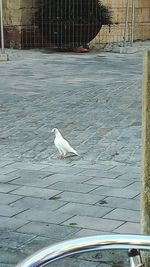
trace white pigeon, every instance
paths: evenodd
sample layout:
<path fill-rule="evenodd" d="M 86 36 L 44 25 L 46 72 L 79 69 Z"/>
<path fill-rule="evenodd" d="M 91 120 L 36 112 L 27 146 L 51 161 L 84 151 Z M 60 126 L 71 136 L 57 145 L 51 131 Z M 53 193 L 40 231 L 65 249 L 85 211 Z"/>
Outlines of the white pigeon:
<path fill-rule="evenodd" d="M 59 158 L 59 159 L 63 159 L 68 156 L 71 155 L 79 155 L 76 150 L 71 147 L 67 140 L 64 139 L 61 134 L 57 128 L 53 128 L 51 132 L 54 132 L 55 134 L 55 136 L 54 143 L 56 147 L 60 153 L 61 154 Z"/>

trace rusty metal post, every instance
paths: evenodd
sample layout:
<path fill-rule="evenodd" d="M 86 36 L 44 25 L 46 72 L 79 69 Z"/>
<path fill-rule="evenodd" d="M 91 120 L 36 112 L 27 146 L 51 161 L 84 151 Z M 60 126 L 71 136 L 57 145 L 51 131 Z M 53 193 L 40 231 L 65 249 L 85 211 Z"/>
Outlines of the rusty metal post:
<path fill-rule="evenodd" d="M 4 34 L 3 19 L 3 5 L 2 0 L 0 0 L 0 14 L 1 28 L 1 50 L 3 54 L 4 52 Z"/>
<path fill-rule="evenodd" d="M 126 47 L 127 37 L 128 28 L 128 24 L 129 10 L 129 0 L 126 0 L 126 7 L 125 20 L 124 35 L 124 47 Z"/>
<path fill-rule="evenodd" d="M 135 0 L 132 0 L 132 13 L 131 28 L 131 46 L 133 46 L 134 36 L 134 32 L 135 18 Z"/>
<path fill-rule="evenodd" d="M 150 235 L 150 51 L 146 51 L 144 56 L 143 85 L 143 93 L 142 114 L 142 135 L 143 151 L 142 168 L 143 166 L 142 179 L 141 202 L 141 227 L 142 233 L 147 234 L 145 235 Z M 146 259 L 147 265 L 145 266 L 150 266 L 150 254 L 145 254 L 144 256 Z"/>

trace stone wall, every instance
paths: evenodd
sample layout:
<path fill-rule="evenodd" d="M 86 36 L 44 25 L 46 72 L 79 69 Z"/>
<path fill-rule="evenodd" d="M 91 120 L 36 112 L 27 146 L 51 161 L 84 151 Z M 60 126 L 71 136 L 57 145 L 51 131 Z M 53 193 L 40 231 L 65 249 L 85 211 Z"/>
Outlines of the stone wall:
<path fill-rule="evenodd" d="M 33 24 L 32 20 L 34 16 L 34 14 L 37 10 L 40 2 L 40 0 L 6 0 L 4 1 L 3 2 L 4 24 L 5 44 L 6 47 L 21 48 L 24 46 L 24 35 L 28 36 L 26 35 L 32 34 L 33 29 L 31 25 Z"/>
<path fill-rule="evenodd" d="M 122 43 L 124 40 L 125 19 L 126 15 L 126 0 L 102 0 L 102 1 L 106 6 L 110 7 L 112 11 L 112 15 L 113 25 L 112 24 L 111 29 L 110 31 L 108 26 L 103 26 L 101 31 L 100 32 L 92 42 L 92 44 L 107 43 Z M 150 0 L 135 0 L 135 16 L 134 33 L 133 35 L 134 41 L 140 40 L 144 41 L 150 39 Z M 126 37 L 128 42 L 131 40 L 131 32 L 132 10 L 132 1 L 130 0 L 129 4 L 128 27 Z"/>
<path fill-rule="evenodd" d="M 36 26 L 32 26 L 33 22 L 32 21 L 34 14 L 37 10 L 39 6 L 41 0 L 3 0 L 4 14 L 5 35 L 6 47 L 29 47 L 31 43 L 35 43 L 36 47 L 41 45 L 42 41 L 43 40 L 39 41 L 41 37 Z M 119 43 L 123 42 L 124 38 L 125 18 L 126 4 L 126 0 L 101 0 L 105 5 L 110 7 L 112 11 L 112 16 L 113 24 L 110 30 L 108 26 L 103 26 L 100 32 L 92 42 L 95 46 L 96 44 L 115 43 Z M 134 36 L 134 40 L 145 40 L 150 39 L 150 0 L 135 0 L 135 19 Z M 127 38 L 130 42 L 131 36 L 131 16 L 132 10 L 130 1 L 128 25 Z M 30 40 L 28 43 L 28 35 Z"/>

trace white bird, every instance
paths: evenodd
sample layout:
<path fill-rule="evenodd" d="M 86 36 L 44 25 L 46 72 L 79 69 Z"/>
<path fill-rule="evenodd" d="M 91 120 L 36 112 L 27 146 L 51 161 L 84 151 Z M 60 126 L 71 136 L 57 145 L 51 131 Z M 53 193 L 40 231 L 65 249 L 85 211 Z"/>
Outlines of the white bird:
<path fill-rule="evenodd" d="M 61 134 L 57 128 L 53 128 L 51 132 L 54 132 L 55 134 L 55 136 L 54 143 L 56 147 L 60 153 L 60 155 L 59 159 L 63 159 L 67 156 L 72 155 L 79 155 L 76 150 L 71 147 L 67 140 L 64 139 Z"/>

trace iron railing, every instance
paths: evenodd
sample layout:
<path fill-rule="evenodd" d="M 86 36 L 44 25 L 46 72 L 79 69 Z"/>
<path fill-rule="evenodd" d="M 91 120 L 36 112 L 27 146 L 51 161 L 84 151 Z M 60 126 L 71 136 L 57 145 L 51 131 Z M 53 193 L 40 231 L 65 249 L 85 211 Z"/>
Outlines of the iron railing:
<path fill-rule="evenodd" d="M 132 267 L 140 267 L 144 266 L 140 255 L 139 250 L 150 250 L 150 236 L 138 235 L 121 235 L 110 235 L 94 236 L 75 239 L 67 241 L 61 242 L 52 246 L 50 246 L 32 255 L 21 263 L 15 267 L 39 267 L 44 266 L 48 264 L 63 258 L 69 256 L 76 254 L 101 250 L 120 249 L 135 249 L 129 252 L 130 260 Z"/>
<path fill-rule="evenodd" d="M 122 0 L 118 1 L 108 0 L 103 1 L 97 0 L 29 0 L 25 0 L 20 2 L 22 6 L 15 6 L 16 1 L 12 1 L 10 7 L 5 0 L 3 3 L 4 25 L 5 47 L 21 48 L 47 48 L 70 49 L 82 46 L 84 47 L 91 46 L 102 48 L 106 46 L 112 47 L 115 44 L 120 46 L 133 45 L 133 42 L 139 40 L 145 41 L 150 39 L 150 2 L 147 0 L 143 1 L 129 0 Z M 101 7 L 98 3 L 101 2 Z"/>

